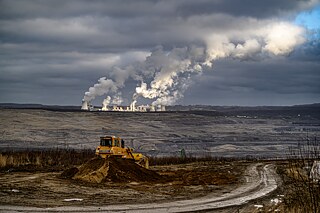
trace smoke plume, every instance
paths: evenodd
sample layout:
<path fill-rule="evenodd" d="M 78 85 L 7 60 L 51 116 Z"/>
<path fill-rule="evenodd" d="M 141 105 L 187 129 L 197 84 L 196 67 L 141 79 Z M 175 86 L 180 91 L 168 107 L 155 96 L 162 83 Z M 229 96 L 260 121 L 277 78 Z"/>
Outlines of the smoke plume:
<path fill-rule="evenodd" d="M 114 67 L 111 73 L 106 77 L 100 78 L 96 84 L 85 93 L 84 100 L 91 101 L 96 97 L 107 94 L 113 97 L 107 103 L 119 104 L 122 102 L 121 89 L 124 88 L 127 80 L 132 79 L 138 83 L 131 101 L 135 103 L 139 97 L 152 100 L 152 105 L 172 105 L 178 100 L 182 98 L 184 93 L 192 83 L 192 76 L 201 74 L 205 70 L 211 70 L 215 60 L 228 57 L 242 60 L 261 59 L 269 55 L 287 55 L 294 50 L 296 46 L 301 44 L 305 41 L 303 28 L 294 25 L 286 22 L 281 23 L 264 23 L 258 28 L 247 30 L 244 34 L 240 29 L 229 32 L 212 32 L 202 36 L 201 41 L 186 47 L 178 48 L 174 48 L 170 51 L 166 51 L 160 46 L 156 47 L 145 60 L 122 68 L 118 67 Z"/>
<path fill-rule="evenodd" d="M 107 110 L 107 106 L 110 104 L 111 98 L 112 97 L 108 96 L 103 100 L 102 106 L 102 110 L 105 111 Z"/>

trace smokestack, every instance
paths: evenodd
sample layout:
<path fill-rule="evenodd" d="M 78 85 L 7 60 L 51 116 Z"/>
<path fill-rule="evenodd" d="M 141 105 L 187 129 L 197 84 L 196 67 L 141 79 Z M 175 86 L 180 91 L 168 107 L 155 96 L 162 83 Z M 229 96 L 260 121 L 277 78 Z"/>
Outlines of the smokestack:
<path fill-rule="evenodd" d="M 165 105 L 161 105 L 161 111 L 166 111 L 166 109 Z"/>
<path fill-rule="evenodd" d="M 89 110 L 88 107 L 89 104 L 88 101 L 82 100 L 82 105 L 81 110 Z"/>

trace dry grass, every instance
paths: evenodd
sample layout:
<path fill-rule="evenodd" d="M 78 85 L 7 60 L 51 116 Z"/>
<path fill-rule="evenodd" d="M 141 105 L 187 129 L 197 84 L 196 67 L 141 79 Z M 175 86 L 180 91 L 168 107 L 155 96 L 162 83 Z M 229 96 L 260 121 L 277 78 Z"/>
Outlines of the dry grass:
<path fill-rule="evenodd" d="M 309 213 L 320 213 L 320 180 L 315 181 L 310 177 L 310 173 L 311 167 L 314 161 L 320 159 L 320 144 L 315 137 L 314 141 L 307 140 L 307 142 L 298 145 L 298 149 L 290 149 L 287 165 L 278 172 L 282 175 L 285 196 L 284 203 L 286 208 L 286 212 Z"/>
<path fill-rule="evenodd" d="M 54 171 L 58 171 L 76 165 L 80 165 L 94 157 L 94 152 L 91 150 L 84 150 L 62 149 L 49 149 L 45 150 L 36 150 L 14 151 L 9 151 L 0 153 L 0 170 L 5 171 L 35 171 L 39 170 Z"/>
<path fill-rule="evenodd" d="M 149 163 L 151 166 L 162 165 L 169 165 L 184 164 L 198 162 L 208 162 L 212 161 L 217 162 L 229 162 L 242 160 L 249 161 L 265 160 L 266 158 L 262 157 L 260 158 L 248 156 L 246 157 L 225 157 L 205 156 L 196 157 L 190 156 L 183 157 L 171 156 L 167 156 L 165 157 L 150 157 L 149 159 Z"/>
<path fill-rule="evenodd" d="M 85 150 L 63 149 L 46 149 L 44 150 L 35 150 L 13 151 L 0 152 L 0 171 L 8 171 L 6 170 L 15 171 L 58 171 L 83 164 L 95 156 L 94 151 L 92 150 Z M 191 163 L 198 162 L 210 162 L 208 161 L 228 162 L 238 160 L 258 160 L 255 158 L 246 157 L 244 158 L 228 158 L 220 157 L 204 156 L 200 157 L 188 156 L 183 157 L 173 156 L 168 156 L 164 157 L 149 157 L 149 163 L 151 166 L 162 165 L 170 165 Z"/>

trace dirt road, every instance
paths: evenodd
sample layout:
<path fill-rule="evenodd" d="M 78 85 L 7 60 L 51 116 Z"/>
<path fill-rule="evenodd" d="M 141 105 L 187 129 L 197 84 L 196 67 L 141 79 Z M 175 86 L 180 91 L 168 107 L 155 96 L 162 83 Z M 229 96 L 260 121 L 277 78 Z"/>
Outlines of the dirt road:
<path fill-rule="evenodd" d="M 65 206 L 49 208 L 45 208 L 9 206 L 0 206 L 0 212 L 74 212 L 186 212 L 217 209 L 241 205 L 247 203 L 247 202 L 264 196 L 275 190 L 277 188 L 277 184 L 276 180 L 277 178 L 274 166 L 270 164 L 266 165 L 260 164 L 256 164 L 249 167 L 245 174 L 246 183 L 234 190 L 221 196 L 217 197 L 210 194 L 204 197 L 194 199 L 162 203 L 132 204 L 127 205 L 123 204 L 122 205 L 96 206 Z"/>

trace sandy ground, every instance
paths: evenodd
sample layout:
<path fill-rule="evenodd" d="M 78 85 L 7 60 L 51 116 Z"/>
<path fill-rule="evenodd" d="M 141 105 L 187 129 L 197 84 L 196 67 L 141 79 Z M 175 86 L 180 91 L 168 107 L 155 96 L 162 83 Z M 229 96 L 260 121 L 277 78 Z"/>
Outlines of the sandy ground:
<path fill-rule="evenodd" d="M 42 207 L 47 207 L 71 205 L 99 205 L 143 203 L 150 202 L 161 202 L 171 200 L 180 200 L 203 196 L 213 192 L 218 194 L 222 194 L 237 187 L 244 179 L 240 178 L 247 165 L 243 163 L 235 162 L 226 163 L 220 162 L 200 162 L 191 164 L 168 166 L 161 166 L 153 167 L 152 169 L 162 175 L 171 177 L 169 182 L 162 183 L 161 182 L 152 183 L 144 182 L 116 183 L 92 184 L 74 180 L 63 179 L 59 178 L 60 173 L 36 172 L 37 173 L 22 172 L 0 173 L 0 204 L 3 205 L 9 204 L 14 205 L 27 205 Z M 70 202 L 64 200 L 73 198 L 82 199 L 81 202 L 74 201 Z"/>
<path fill-rule="evenodd" d="M 24 173 L 2 174 L 0 179 L 1 199 L 0 212 L 16 212 L 20 211 L 27 212 L 121 212 L 185 212 L 205 210 L 210 211 L 217 209 L 221 212 L 230 212 L 236 209 L 251 212 L 258 211 L 258 208 L 251 204 L 244 207 L 242 206 L 248 202 L 265 196 L 274 191 L 277 187 L 277 176 L 274 170 L 274 165 L 270 164 L 237 164 L 221 166 L 221 171 L 230 171 L 229 169 L 239 170 L 231 175 L 237 174 L 242 177 L 235 181 L 230 178 L 230 183 L 211 185 L 192 184 L 188 185 L 175 182 L 171 182 L 164 184 L 136 183 L 120 184 L 106 184 L 102 186 L 94 185 L 59 179 L 57 173 Z M 207 169 L 220 166 L 206 163 L 202 164 L 195 163 L 182 166 L 160 167 L 154 169 L 161 173 L 179 172 L 182 168 L 185 172 L 190 171 L 199 171 L 198 168 Z M 202 176 L 199 172 L 195 172 L 198 178 Z"/>

